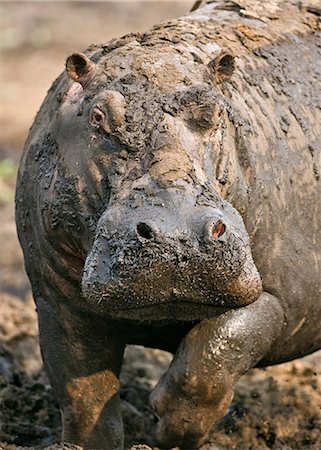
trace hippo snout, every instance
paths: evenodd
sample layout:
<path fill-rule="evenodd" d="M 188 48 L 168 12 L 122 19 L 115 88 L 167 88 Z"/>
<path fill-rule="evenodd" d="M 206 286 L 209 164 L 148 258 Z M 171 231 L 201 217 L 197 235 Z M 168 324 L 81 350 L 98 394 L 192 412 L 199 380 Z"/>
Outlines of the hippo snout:
<path fill-rule="evenodd" d="M 149 320 L 153 320 L 155 309 L 164 319 L 176 314 L 182 319 L 186 318 L 180 310 L 187 304 L 208 316 L 208 309 L 245 305 L 256 300 L 262 291 L 261 280 L 251 254 L 247 235 L 241 220 L 237 221 L 215 208 L 193 205 L 181 208 L 163 206 L 148 205 L 139 208 L 111 207 L 101 218 L 92 248 L 87 257 L 83 274 L 82 285 L 83 296 L 88 302 L 100 307 L 102 311 L 118 317 L 133 317 L 133 311 Z"/>

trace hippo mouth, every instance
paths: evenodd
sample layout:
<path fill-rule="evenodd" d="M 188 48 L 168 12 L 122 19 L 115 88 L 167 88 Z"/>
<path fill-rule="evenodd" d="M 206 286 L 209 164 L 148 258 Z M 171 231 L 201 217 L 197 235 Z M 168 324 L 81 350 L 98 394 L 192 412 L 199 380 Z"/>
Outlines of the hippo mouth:
<path fill-rule="evenodd" d="M 204 297 L 202 293 L 189 294 L 179 293 L 177 289 L 173 288 L 171 294 L 166 295 L 162 292 L 164 298 L 139 295 L 140 296 L 136 296 L 136 292 L 133 293 L 130 288 L 117 290 L 114 286 L 107 286 L 103 290 L 88 294 L 84 291 L 84 295 L 97 312 L 110 316 L 116 319 L 122 319 L 140 321 L 190 321 L 213 317 L 226 311 L 232 308 L 244 306 L 256 300 L 261 295 L 261 289 L 257 288 L 257 294 L 245 299 L 241 299 L 219 292 L 213 290 L 208 297 Z"/>
<path fill-rule="evenodd" d="M 164 322 L 168 323 L 180 321 L 185 322 L 191 322 L 213 317 L 228 311 L 231 308 L 225 307 L 215 306 L 203 303 L 197 303 L 184 299 L 178 299 L 177 298 L 161 303 L 156 303 L 142 306 L 132 305 L 124 307 L 119 307 L 116 309 L 108 312 L 108 314 L 115 319 L 124 320 L 132 320 L 136 322 L 156 322 L 160 324 Z"/>
<path fill-rule="evenodd" d="M 262 291 L 261 279 L 251 257 L 245 260 L 240 271 L 232 274 L 230 270 L 225 267 L 218 267 L 210 256 L 200 259 L 199 255 L 188 258 L 177 258 L 177 254 L 171 257 L 164 251 L 162 258 L 152 260 L 148 265 L 140 263 L 132 264 L 118 262 L 117 269 L 112 268 L 110 259 L 106 259 L 103 269 L 98 267 L 96 259 L 87 260 L 83 276 L 82 287 L 83 296 L 86 302 L 93 306 L 95 310 L 118 319 L 126 319 L 144 321 L 182 320 L 186 321 L 197 320 L 214 316 L 234 307 L 244 306 L 256 300 L 260 295 Z"/>

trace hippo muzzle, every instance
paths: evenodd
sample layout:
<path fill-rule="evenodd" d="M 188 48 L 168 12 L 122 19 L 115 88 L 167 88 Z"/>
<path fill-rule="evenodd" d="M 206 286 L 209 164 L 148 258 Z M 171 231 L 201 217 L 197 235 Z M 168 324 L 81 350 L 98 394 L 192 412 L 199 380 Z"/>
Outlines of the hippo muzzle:
<path fill-rule="evenodd" d="M 163 190 L 152 196 L 143 195 L 139 206 L 129 198 L 121 204 L 117 202 L 102 215 L 98 225 L 95 240 L 86 260 L 82 281 L 82 292 L 87 301 L 102 312 L 118 318 L 129 318 L 137 320 L 191 320 L 211 316 L 231 307 L 243 306 L 252 302 L 258 298 L 262 290 L 261 280 L 250 251 L 249 240 L 241 218 L 234 208 L 227 204 L 220 208 L 209 206 L 198 197 Z"/>

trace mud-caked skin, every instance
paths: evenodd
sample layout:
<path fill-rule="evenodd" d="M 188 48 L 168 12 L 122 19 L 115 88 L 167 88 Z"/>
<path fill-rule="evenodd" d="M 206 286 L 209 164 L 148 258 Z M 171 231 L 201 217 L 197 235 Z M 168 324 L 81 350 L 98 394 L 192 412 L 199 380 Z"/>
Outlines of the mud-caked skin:
<path fill-rule="evenodd" d="M 155 427 L 155 437 L 162 448 L 196 448 L 205 442 L 212 425 L 226 413 L 238 378 L 250 368 L 283 362 L 312 352 L 321 347 L 321 149 L 321 40 L 318 11 L 289 0 L 264 3 L 248 0 L 232 2 L 214 1 L 182 18 L 162 24 L 144 34 L 132 34 L 69 56 L 65 71 L 53 84 L 36 118 L 27 140 L 21 163 L 16 194 L 17 226 L 39 316 L 40 340 L 45 366 L 61 406 L 64 440 L 82 445 L 88 449 L 122 449 L 124 440 L 119 395 L 119 374 L 125 344 L 140 344 L 174 352 L 173 362 L 152 393 L 150 401 L 159 420 Z"/>

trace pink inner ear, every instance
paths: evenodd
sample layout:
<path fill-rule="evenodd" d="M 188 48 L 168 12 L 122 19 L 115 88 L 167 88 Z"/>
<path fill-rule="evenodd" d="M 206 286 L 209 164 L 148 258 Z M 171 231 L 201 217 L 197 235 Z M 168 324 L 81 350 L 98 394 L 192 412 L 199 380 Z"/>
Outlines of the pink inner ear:
<path fill-rule="evenodd" d="M 63 98 L 62 103 L 69 102 L 76 96 L 82 93 L 83 89 L 82 85 L 80 83 L 76 82 L 74 82 L 66 93 Z"/>

